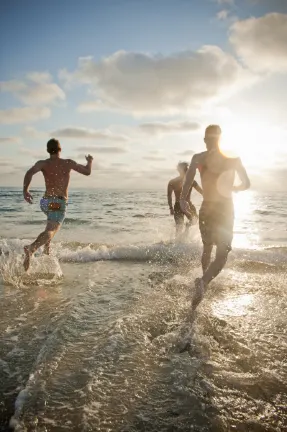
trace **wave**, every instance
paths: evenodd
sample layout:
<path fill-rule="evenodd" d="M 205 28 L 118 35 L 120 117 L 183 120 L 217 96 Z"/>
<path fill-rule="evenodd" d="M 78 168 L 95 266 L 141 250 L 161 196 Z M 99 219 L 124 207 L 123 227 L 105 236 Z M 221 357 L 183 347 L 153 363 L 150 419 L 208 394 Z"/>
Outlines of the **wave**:
<path fill-rule="evenodd" d="M 165 215 L 161 215 L 152 213 L 146 213 L 144 214 L 137 214 L 133 215 L 133 218 L 160 218 L 165 217 Z"/>
<path fill-rule="evenodd" d="M 154 261 L 164 263 L 170 262 L 187 264 L 194 260 L 198 266 L 200 266 L 201 247 L 199 243 L 162 242 L 150 244 L 139 244 L 117 245 L 93 243 L 71 242 L 54 242 L 52 250 L 52 256 L 64 263 L 85 263 L 101 261 L 119 261 L 142 262 Z M 252 250 L 236 249 L 230 254 L 227 265 L 228 267 L 247 272 L 270 273 L 286 271 L 286 259 L 287 247 L 273 247 L 271 248 Z M 4 260 L 11 255 L 21 255 L 22 261 L 23 247 L 28 241 L 18 239 L 10 240 L 1 239 L 0 242 L 0 258 Z M 35 254 L 41 258 L 41 250 Z"/>
<path fill-rule="evenodd" d="M 65 220 L 65 224 L 64 223 L 63 228 L 65 228 L 65 225 L 86 225 L 90 224 L 91 222 L 85 219 L 73 218 L 66 218 Z M 45 223 L 46 221 L 42 219 L 41 220 L 37 220 L 37 219 L 35 220 L 29 220 L 21 221 L 21 224 L 24 225 L 41 225 Z"/>
<path fill-rule="evenodd" d="M 141 245 L 117 246 L 110 246 L 102 245 L 96 249 L 93 245 L 88 245 L 84 247 L 80 247 L 75 250 L 65 249 L 61 249 L 58 256 L 59 260 L 63 262 L 91 262 L 112 260 L 123 261 L 138 261 L 142 262 L 155 261 L 172 261 L 180 258 L 184 258 L 189 260 L 197 254 L 197 251 L 189 245 L 185 244 L 165 243 L 164 242 L 146 246 Z"/>

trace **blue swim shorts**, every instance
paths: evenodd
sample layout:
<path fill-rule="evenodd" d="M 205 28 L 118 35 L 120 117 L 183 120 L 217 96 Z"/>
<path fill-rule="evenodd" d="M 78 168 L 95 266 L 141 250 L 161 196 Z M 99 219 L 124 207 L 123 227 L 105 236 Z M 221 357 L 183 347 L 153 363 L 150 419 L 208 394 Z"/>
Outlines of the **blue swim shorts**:
<path fill-rule="evenodd" d="M 41 199 L 40 203 L 40 207 L 42 211 L 47 217 L 47 221 L 56 222 L 60 224 L 62 224 L 65 218 L 66 214 L 67 204 L 68 206 L 67 200 L 63 197 L 45 197 L 45 196 Z"/>

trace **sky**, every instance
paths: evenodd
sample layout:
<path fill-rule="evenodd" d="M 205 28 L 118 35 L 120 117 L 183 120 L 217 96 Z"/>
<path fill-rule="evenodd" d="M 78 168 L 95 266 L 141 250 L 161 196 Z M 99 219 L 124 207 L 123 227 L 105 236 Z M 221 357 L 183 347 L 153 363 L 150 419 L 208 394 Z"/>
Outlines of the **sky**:
<path fill-rule="evenodd" d="M 222 130 L 222 148 L 240 156 L 250 175 L 253 187 L 266 190 L 283 190 L 287 175 L 287 127 L 286 123 L 287 99 L 287 0 L 50 0 L 46 3 L 35 0 L 3 0 L 0 7 L 0 186 L 22 186 L 24 173 L 38 160 L 47 158 L 46 143 L 52 137 L 59 139 L 62 146 L 62 156 L 85 164 L 85 155 L 89 153 L 94 156 L 94 172 L 89 178 L 73 173 L 72 186 L 94 188 L 162 188 L 175 175 L 178 161 L 190 161 L 194 153 L 205 150 L 203 139 L 204 129 L 210 124 L 220 123 Z M 33 186 L 43 186 L 43 179 L 39 173 L 33 180 Z"/>

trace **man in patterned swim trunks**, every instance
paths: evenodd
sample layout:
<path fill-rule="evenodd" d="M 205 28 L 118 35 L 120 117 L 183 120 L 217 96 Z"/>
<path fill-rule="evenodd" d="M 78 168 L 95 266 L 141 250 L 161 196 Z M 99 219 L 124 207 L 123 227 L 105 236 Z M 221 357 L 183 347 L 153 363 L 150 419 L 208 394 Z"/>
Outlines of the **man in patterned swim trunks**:
<path fill-rule="evenodd" d="M 233 206 L 232 193 L 247 190 L 250 186 L 250 182 L 244 166 L 239 158 L 229 158 L 222 154 L 219 147 L 221 134 L 221 128 L 217 125 L 212 125 L 206 128 L 204 141 L 206 145 L 207 151 L 194 155 L 185 178 L 185 182 L 183 186 L 180 203 L 182 211 L 186 213 L 189 206 L 187 201 L 190 186 L 193 182 L 196 171 L 198 168 L 201 178 L 203 193 L 203 202 L 199 214 L 199 223 L 203 245 L 202 263 L 203 277 L 195 280 L 195 291 L 193 299 L 193 306 L 196 307 L 201 300 L 208 284 L 220 273 L 227 261 L 228 254 L 231 250 L 233 235 L 234 211 Z M 240 186 L 234 186 L 235 173 L 237 173 L 241 182 Z M 216 246 L 216 255 L 214 261 L 210 263 L 213 246 Z"/>
<path fill-rule="evenodd" d="M 188 169 L 188 163 L 184 162 L 178 162 L 177 169 L 179 173 L 179 176 L 169 181 L 167 191 L 168 204 L 170 209 L 170 214 L 174 216 L 176 227 L 176 237 L 182 233 L 184 225 L 184 217 L 185 215 L 182 211 L 180 207 L 180 197 L 185 176 Z M 193 221 L 197 221 L 197 215 L 195 206 L 191 202 L 190 198 L 191 194 L 193 188 L 202 195 L 202 190 L 198 183 L 194 180 L 190 188 L 188 193 L 187 200 L 189 204 L 189 212 L 186 216 L 190 222 L 187 224 L 187 228 L 195 222 Z M 173 192 L 175 196 L 175 202 L 173 208 L 172 200 L 172 196 Z"/>
<path fill-rule="evenodd" d="M 78 164 L 71 159 L 60 159 L 61 147 L 59 141 L 55 139 L 50 139 L 47 144 L 47 152 L 51 155 L 48 159 L 39 161 L 30 169 L 27 172 L 24 178 L 23 192 L 24 198 L 28 203 L 32 204 L 33 198 L 29 191 L 30 184 L 34 175 L 41 171 L 44 177 L 46 188 L 45 194 L 40 202 L 40 207 L 47 217 L 47 223 L 46 228 L 31 245 L 24 247 L 25 258 L 23 263 L 25 271 L 29 269 L 31 257 L 37 249 L 44 245 L 44 253 L 49 254 L 50 244 L 51 240 L 59 229 L 65 218 L 67 206 L 69 181 L 70 181 L 70 174 L 72 170 L 87 176 L 91 174 L 93 157 L 90 155 L 86 156 L 87 165 Z"/>

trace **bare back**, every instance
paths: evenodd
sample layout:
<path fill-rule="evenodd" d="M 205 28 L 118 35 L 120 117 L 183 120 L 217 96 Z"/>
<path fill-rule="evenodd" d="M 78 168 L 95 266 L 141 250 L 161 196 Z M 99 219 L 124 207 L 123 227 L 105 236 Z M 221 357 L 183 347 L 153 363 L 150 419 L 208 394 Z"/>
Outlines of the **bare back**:
<path fill-rule="evenodd" d="M 72 168 L 71 159 L 62 159 L 58 158 L 56 159 L 48 159 L 43 161 L 39 161 L 38 164 L 39 164 L 45 180 L 46 191 L 46 195 L 57 196 L 63 196 L 64 198 L 68 198 L 68 190 L 70 178 L 70 173 Z"/>
<path fill-rule="evenodd" d="M 171 180 L 169 184 L 171 189 L 172 189 L 172 192 L 174 192 L 176 202 L 179 202 L 183 184 L 184 180 L 185 179 L 179 176 Z M 189 189 L 188 200 L 189 202 L 190 198 L 192 187 Z"/>
<path fill-rule="evenodd" d="M 238 171 L 240 167 L 240 159 L 234 158 L 227 158 L 218 151 L 206 151 L 195 156 L 196 167 L 197 167 L 200 173 L 203 192 L 203 197 L 205 201 L 224 201 L 227 199 L 232 199 L 232 193 L 234 185 L 235 175 L 236 171 Z"/>

